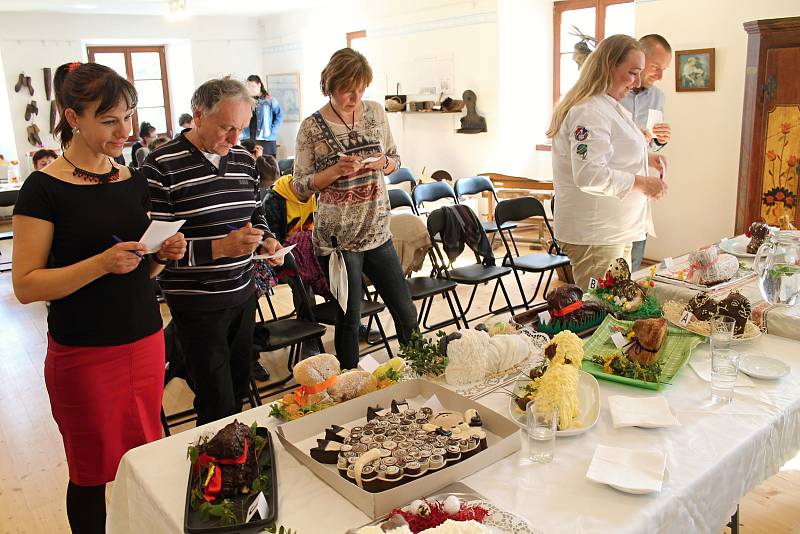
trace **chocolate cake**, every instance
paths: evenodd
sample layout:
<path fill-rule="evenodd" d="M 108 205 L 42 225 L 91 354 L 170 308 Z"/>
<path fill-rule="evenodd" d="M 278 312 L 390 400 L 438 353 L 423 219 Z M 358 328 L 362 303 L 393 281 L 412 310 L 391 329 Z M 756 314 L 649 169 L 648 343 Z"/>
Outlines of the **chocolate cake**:
<path fill-rule="evenodd" d="M 224 499 L 232 498 L 239 494 L 243 488 L 249 488 L 259 474 L 259 468 L 256 456 L 255 441 L 250 429 L 247 425 L 234 421 L 223 428 L 201 448 L 201 453 L 212 457 L 211 463 L 215 463 L 222 475 L 221 488 L 217 497 Z M 240 463 L 222 463 L 221 461 L 238 459 L 245 455 L 244 462 Z"/>
<path fill-rule="evenodd" d="M 746 248 L 747 252 L 754 255 L 770 234 L 770 229 L 769 225 L 763 222 L 753 222 L 749 228 L 748 233 L 750 240 Z"/>
<path fill-rule="evenodd" d="M 718 310 L 718 314 L 734 318 L 735 325 L 734 335 L 740 335 L 744 334 L 746 325 L 752 311 L 752 308 L 749 300 L 737 291 L 732 291 L 726 298 L 719 302 Z"/>
<path fill-rule="evenodd" d="M 718 302 L 709 296 L 708 293 L 700 292 L 691 299 L 685 308 L 692 313 L 698 320 L 705 321 L 709 321 L 713 316 L 717 315 Z"/>
<path fill-rule="evenodd" d="M 405 402 L 397 403 L 393 401 L 391 409 L 369 408 L 369 421 L 363 426 L 353 426 L 345 437 L 341 427 L 332 427 L 326 431 L 324 440 L 318 440 L 318 445 L 310 450 L 311 457 L 321 463 L 336 464 L 341 476 L 371 493 L 383 491 L 459 462 L 487 448 L 486 434 L 482 429 L 481 419 L 476 410 L 469 410 L 465 413 L 449 412 L 434 413 L 430 408 L 424 407 L 418 410 L 408 408 Z"/>
<path fill-rule="evenodd" d="M 564 323 L 581 323 L 590 321 L 596 317 L 596 314 L 603 312 L 603 308 L 597 302 L 591 301 L 582 301 L 583 292 L 578 285 L 569 284 L 551 290 L 546 297 L 549 313 L 555 319 L 559 319 Z"/>
<path fill-rule="evenodd" d="M 752 307 L 748 299 L 738 291 L 732 291 L 726 298 L 721 301 L 717 301 L 704 292 L 695 295 L 687 304 L 686 309 L 692 313 L 697 320 L 704 321 L 710 321 L 714 316 L 719 315 L 727 316 L 733 318 L 735 324 L 734 335 L 739 336 L 743 335 L 752 311 Z"/>

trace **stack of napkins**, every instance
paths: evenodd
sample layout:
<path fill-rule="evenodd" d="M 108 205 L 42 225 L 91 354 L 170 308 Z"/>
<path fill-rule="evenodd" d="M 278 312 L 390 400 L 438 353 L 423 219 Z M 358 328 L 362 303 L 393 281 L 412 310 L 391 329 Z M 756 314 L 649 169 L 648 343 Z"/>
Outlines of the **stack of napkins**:
<path fill-rule="evenodd" d="M 608 400 L 614 428 L 633 427 L 652 428 L 678 426 L 679 422 L 670 409 L 666 398 L 662 396 L 648 397 L 609 396 Z"/>
<path fill-rule="evenodd" d="M 623 492 L 639 494 L 660 492 L 665 479 L 666 465 L 666 454 L 658 451 L 636 450 L 598 445 L 586 475 L 590 480 L 608 485 Z"/>
<path fill-rule="evenodd" d="M 707 382 L 711 382 L 711 361 L 710 357 L 705 357 L 700 356 L 692 359 L 689 363 L 690 366 L 698 376 L 698 377 Z M 734 387 L 754 387 L 755 383 L 747 376 L 743 373 L 739 371 Z"/>

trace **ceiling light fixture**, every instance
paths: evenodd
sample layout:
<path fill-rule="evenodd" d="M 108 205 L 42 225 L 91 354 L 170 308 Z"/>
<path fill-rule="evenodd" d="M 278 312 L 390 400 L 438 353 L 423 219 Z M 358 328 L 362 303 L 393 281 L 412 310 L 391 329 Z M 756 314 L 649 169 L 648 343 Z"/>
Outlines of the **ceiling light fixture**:
<path fill-rule="evenodd" d="M 190 16 L 187 10 L 187 0 L 169 0 L 168 5 L 169 11 L 167 15 L 167 19 L 171 22 L 175 22 L 184 20 Z"/>

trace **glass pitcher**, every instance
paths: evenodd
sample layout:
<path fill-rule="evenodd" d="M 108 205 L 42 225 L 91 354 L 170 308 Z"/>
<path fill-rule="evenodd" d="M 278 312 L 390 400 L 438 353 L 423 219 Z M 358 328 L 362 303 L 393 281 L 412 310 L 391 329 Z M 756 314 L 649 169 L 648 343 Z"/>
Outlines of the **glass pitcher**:
<path fill-rule="evenodd" d="M 800 301 L 800 231 L 779 231 L 769 237 L 767 241 L 761 245 L 756 254 L 754 267 L 759 277 L 759 285 L 763 298 L 771 304 L 794 305 Z"/>

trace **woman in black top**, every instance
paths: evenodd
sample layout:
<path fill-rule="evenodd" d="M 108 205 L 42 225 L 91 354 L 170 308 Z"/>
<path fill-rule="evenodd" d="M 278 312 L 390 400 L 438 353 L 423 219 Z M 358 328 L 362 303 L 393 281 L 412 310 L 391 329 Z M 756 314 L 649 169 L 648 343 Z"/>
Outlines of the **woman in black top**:
<path fill-rule="evenodd" d="M 145 121 L 140 124 L 139 132 L 140 140 L 135 142 L 131 147 L 131 167 L 139 167 L 140 165 L 139 161 L 144 161 L 144 157 L 137 158 L 137 153 L 144 148 L 149 154 L 149 145 L 156 137 L 156 128 L 148 122 Z"/>
<path fill-rule="evenodd" d="M 114 479 L 119 459 L 128 449 L 162 437 L 159 418 L 164 374 L 164 352 L 161 316 L 150 281 L 169 260 L 182 259 L 186 245 L 182 233 L 172 236 L 151 256 L 138 240 L 150 223 L 148 186 L 143 176 L 111 160 L 121 152 L 131 128 L 131 116 L 137 97 L 134 86 L 103 65 L 73 63 L 60 66 L 55 75 L 56 100 L 61 118 L 55 132 L 60 136 L 64 154 L 42 171 L 33 172 L 23 184 L 14 210 L 13 225 L 14 234 L 13 281 L 15 294 L 22 303 L 50 301 L 45 378 L 53 414 L 63 437 L 70 478 L 67 493 L 67 513 L 73 534 L 105 532 L 104 484 Z"/>

